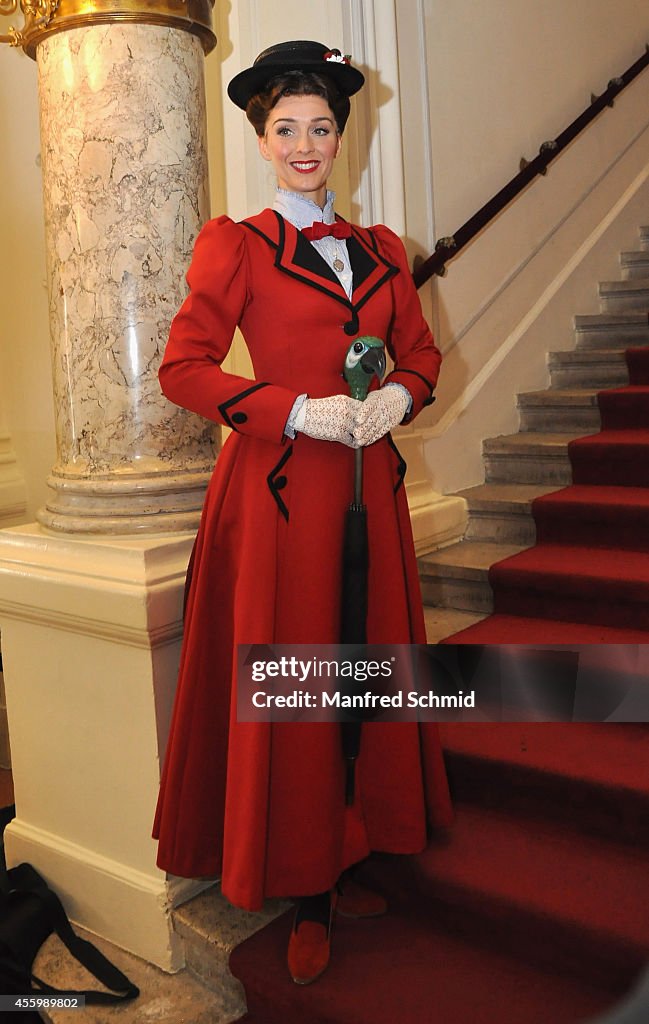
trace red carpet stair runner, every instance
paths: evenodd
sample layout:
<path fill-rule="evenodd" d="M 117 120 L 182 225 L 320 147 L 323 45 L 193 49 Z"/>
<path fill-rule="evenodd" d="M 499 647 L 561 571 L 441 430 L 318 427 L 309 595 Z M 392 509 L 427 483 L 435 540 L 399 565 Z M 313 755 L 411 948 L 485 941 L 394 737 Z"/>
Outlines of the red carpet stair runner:
<path fill-rule="evenodd" d="M 462 643 L 592 642 L 649 642 L 649 401 L 649 348 L 633 348 L 626 351 L 631 385 L 599 392 L 598 397 L 602 426 L 600 433 L 569 442 L 573 484 L 562 490 L 534 499 L 532 508 L 537 530 L 537 544 L 490 567 L 489 579 L 494 595 L 494 615 L 450 638 Z"/>
<path fill-rule="evenodd" d="M 230 968 L 245 986 L 249 1011 L 245 1024 L 573 1024 L 587 1021 L 617 1002 L 649 959 L 649 725 L 465 723 L 442 726 L 457 817 L 455 827 L 416 858 L 376 858 L 367 869 L 372 881 L 388 896 L 392 909 L 387 918 L 366 922 L 339 920 L 336 924 L 331 968 L 314 986 L 298 989 L 288 978 L 284 956 L 292 916 L 280 918 L 233 951 Z M 570 442 L 574 485 L 534 500 L 537 545 L 492 567 L 490 579 L 495 595 L 495 614 L 450 639 L 470 643 L 555 643 L 649 642 L 649 390 L 649 348 L 626 353 L 632 384 L 598 394 L 603 426 L 600 434 Z"/>
<path fill-rule="evenodd" d="M 338 920 L 335 927 L 332 962 L 329 970 L 315 985 L 300 989 L 289 981 L 284 960 L 291 915 L 280 918 L 233 951 L 231 971 L 244 982 L 249 1008 L 246 1024 L 555 1024 L 584 1023 L 616 1001 L 649 957 L 648 865 L 645 851 L 649 837 L 649 727 L 553 724 L 550 745 L 546 725 L 501 724 L 496 727 L 464 724 L 443 726 L 458 821 L 449 835 L 436 838 L 425 853 L 415 858 L 377 858 L 366 872 L 391 901 L 391 914 L 375 921 Z"/>

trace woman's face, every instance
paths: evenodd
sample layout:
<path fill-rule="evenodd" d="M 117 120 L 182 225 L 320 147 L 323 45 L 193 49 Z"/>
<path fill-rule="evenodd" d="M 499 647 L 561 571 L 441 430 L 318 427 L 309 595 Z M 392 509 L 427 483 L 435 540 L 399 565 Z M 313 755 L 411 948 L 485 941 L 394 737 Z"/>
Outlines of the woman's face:
<path fill-rule="evenodd" d="M 261 156 L 272 163 L 280 188 L 303 194 L 323 208 L 326 200 L 326 186 L 335 159 L 340 151 L 341 141 L 332 111 L 324 98 L 312 95 L 282 97 L 268 115 L 265 134 L 258 140 Z"/>

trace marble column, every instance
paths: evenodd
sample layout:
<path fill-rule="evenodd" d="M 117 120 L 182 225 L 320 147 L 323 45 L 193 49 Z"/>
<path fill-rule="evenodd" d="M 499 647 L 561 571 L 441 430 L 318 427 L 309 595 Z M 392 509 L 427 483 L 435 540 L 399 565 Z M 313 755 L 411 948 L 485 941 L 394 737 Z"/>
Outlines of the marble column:
<path fill-rule="evenodd" d="M 38 62 L 49 293 L 58 457 L 50 480 L 51 496 L 37 523 L 0 530 L 0 629 L 17 815 L 3 832 L 7 865 L 32 862 L 60 896 L 73 921 L 169 971 L 184 966 L 183 942 L 173 927 L 170 909 L 207 885 L 203 880 L 174 879 L 158 868 L 151 830 L 180 654 L 185 574 L 206 481 L 215 459 L 210 424 L 176 409 L 160 395 L 156 374 L 172 316 L 185 294 L 184 277 L 195 237 L 208 212 L 203 59 L 215 41 L 210 29 L 212 0 L 20 0 L 27 26 L 0 39 L 18 44 Z M 17 10 L 15 0 L 0 0 L 0 15 Z M 7 443 L 0 428 L 0 469 Z"/>
<path fill-rule="evenodd" d="M 185 294 L 184 275 L 198 230 L 209 214 L 202 45 L 196 36 L 169 26 L 120 23 L 76 28 L 48 36 L 37 47 L 41 117 L 42 159 L 58 458 L 48 482 L 52 493 L 37 519 L 48 528 L 75 532 L 116 533 L 164 531 L 195 528 L 215 453 L 210 424 L 170 404 L 161 394 L 156 374 L 172 318 Z"/>

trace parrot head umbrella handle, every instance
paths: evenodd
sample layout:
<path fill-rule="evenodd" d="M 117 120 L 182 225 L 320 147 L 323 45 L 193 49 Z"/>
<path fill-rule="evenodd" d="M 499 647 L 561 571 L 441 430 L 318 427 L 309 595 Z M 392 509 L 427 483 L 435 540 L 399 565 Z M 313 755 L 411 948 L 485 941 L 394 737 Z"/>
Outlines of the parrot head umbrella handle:
<path fill-rule="evenodd" d="M 367 335 L 360 337 L 352 343 L 347 352 L 344 365 L 343 375 L 350 387 L 351 397 L 363 402 L 367 396 L 372 375 L 376 374 L 380 382 L 386 370 L 386 360 L 383 341 L 376 337 Z"/>

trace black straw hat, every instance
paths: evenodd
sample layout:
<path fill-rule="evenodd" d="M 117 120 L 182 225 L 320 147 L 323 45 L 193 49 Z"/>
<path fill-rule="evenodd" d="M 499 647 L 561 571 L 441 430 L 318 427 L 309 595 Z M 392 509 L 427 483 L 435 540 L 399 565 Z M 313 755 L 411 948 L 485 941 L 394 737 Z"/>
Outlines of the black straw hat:
<path fill-rule="evenodd" d="M 297 40 L 278 43 L 264 50 L 256 59 L 252 67 L 237 74 L 229 83 L 227 91 L 230 98 L 238 107 L 245 110 L 250 99 L 262 90 L 271 79 L 290 71 L 299 71 L 323 74 L 332 79 L 343 94 L 349 97 L 359 91 L 364 83 L 364 75 L 349 63 L 349 57 L 341 54 L 339 50 L 331 50 L 323 44 L 312 41 Z"/>

